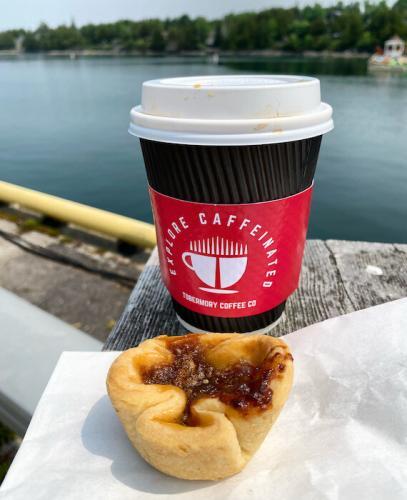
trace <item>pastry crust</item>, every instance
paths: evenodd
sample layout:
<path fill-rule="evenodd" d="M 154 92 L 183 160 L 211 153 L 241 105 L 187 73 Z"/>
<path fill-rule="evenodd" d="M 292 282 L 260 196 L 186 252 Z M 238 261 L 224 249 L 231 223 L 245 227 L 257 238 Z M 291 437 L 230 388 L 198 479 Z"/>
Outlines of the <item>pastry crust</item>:
<path fill-rule="evenodd" d="M 293 373 L 292 358 L 286 343 L 279 339 L 262 335 L 224 334 L 201 334 L 198 339 L 204 350 L 206 361 L 217 369 L 226 369 L 243 360 L 257 366 L 270 359 L 278 359 L 278 369 L 268 382 L 268 386 L 272 391 L 272 399 L 266 408 L 250 408 L 248 412 L 243 412 L 213 396 L 202 396 L 192 402 L 190 410 L 195 422 L 193 426 L 183 424 L 182 419 L 187 403 L 186 392 L 174 385 L 143 384 L 143 373 L 148 369 L 173 362 L 173 355 L 168 346 L 168 340 L 175 337 L 160 336 L 144 342 L 137 347 L 123 352 L 113 363 L 107 376 L 107 388 L 109 396 L 131 442 L 147 462 L 164 473 L 183 479 L 216 480 L 235 474 L 243 468 L 260 446 L 284 405 L 292 385 Z"/>

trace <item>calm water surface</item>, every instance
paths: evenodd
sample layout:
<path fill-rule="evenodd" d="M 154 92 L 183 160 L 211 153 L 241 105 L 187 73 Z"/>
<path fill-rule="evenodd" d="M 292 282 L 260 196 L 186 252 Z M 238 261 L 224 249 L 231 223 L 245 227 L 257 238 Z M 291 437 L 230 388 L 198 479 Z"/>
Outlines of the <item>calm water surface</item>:
<path fill-rule="evenodd" d="M 141 83 L 145 80 L 167 76 L 239 73 L 283 73 L 315 75 L 321 79 L 323 98 L 334 107 L 335 130 L 324 137 L 316 179 L 309 237 L 398 242 L 407 242 L 407 75 L 368 75 L 365 61 L 354 60 L 266 59 L 228 59 L 215 66 L 204 59 L 178 58 L 104 58 L 70 60 L 29 57 L 20 59 L 0 59 L 0 178 L 4 180 L 151 222 L 151 216 L 142 157 L 138 141 L 127 134 L 128 114 L 131 107 L 139 103 Z"/>

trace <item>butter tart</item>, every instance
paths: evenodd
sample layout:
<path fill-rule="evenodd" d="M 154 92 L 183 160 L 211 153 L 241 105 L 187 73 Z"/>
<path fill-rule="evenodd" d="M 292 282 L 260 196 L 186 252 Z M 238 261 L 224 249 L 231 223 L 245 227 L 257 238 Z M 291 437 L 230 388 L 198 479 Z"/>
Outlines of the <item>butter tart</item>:
<path fill-rule="evenodd" d="M 293 377 L 293 361 L 287 344 L 282 340 L 262 335 L 226 334 L 212 334 L 208 333 L 169 337 L 161 336 L 145 341 L 138 346 L 122 353 L 113 363 L 107 377 L 108 394 L 131 442 L 146 461 L 159 470 L 169 475 L 184 479 L 207 480 L 218 480 L 239 472 L 246 464 L 260 446 L 279 414 L 289 394 Z"/>

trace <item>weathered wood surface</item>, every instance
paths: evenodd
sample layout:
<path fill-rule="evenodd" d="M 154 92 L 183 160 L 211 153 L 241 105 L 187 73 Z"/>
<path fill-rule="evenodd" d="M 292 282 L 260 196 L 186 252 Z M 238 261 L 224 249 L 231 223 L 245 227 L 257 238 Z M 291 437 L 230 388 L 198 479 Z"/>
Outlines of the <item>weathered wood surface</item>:
<path fill-rule="evenodd" d="M 343 314 L 407 296 L 407 245 L 329 240 L 307 240 L 299 289 L 290 298 L 287 303 L 285 318 L 271 333 L 276 336 L 280 336 L 317 322 Z M 121 350 L 137 345 L 143 340 L 163 333 L 172 334 L 180 334 L 186 332 L 178 322 L 172 309 L 170 298 L 161 280 L 156 249 L 148 262 L 137 284 L 121 317 L 105 343 L 104 350 Z"/>

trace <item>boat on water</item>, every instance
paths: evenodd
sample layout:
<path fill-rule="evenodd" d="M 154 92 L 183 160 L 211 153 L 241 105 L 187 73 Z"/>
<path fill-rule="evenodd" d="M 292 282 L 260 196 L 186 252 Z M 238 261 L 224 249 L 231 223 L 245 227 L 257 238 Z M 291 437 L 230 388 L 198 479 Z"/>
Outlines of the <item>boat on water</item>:
<path fill-rule="evenodd" d="M 369 70 L 402 71 L 407 71 L 407 56 L 404 55 L 405 45 L 404 41 L 399 36 L 395 36 L 385 42 L 383 51 L 380 47 L 377 49 L 375 54 L 370 57 L 368 61 L 368 66 Z"/>

